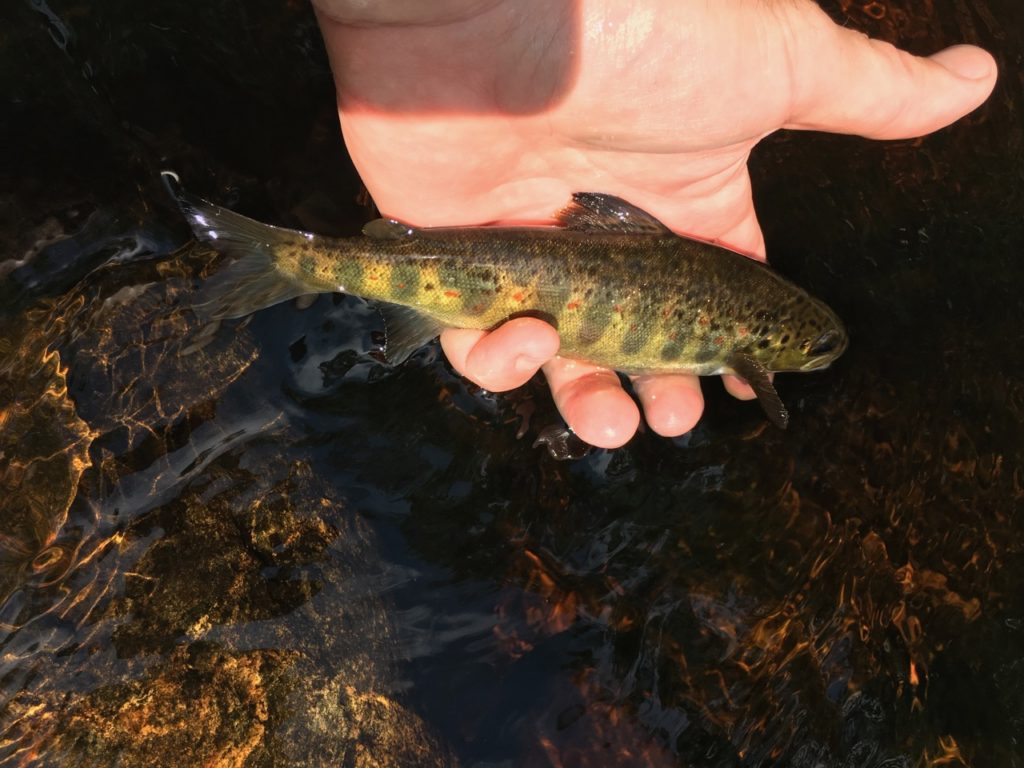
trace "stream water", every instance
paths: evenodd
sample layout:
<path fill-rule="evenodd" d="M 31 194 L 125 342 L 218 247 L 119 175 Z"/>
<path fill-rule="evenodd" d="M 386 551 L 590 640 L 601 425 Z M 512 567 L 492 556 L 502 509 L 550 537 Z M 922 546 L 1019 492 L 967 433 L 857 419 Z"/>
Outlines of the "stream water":
<path fill-rule="evenodd" d="M 954 127 L 919 141 L 872 143 L 857 138 L 790 133 L 764 141 L 751 165 L 772 264 L 835 308 L 850 328 L 851 348 L 827 373 L 777 378 L 794 418 L 787 432 L 768 427 L 757 405 L 737 403 L 708 381 L 708 413 L 693 433 L 673 441 L 642 433 L 625 447 L 559 463 L 531 443 L 557 416 L 541 381 L 504 396 L 480 391 L 450 371 L 435 343 L 394 369 L 373 354 L 381 323 L 374 309 L 355 297 L 322 296 L 307 310 L 286 303 L 223 326 L 202 350 L 178 354 L 196 325 L 188 304 L 214 256 L 195 244 L 157 180 L 170 165 L 197 191 L 260 219 L 330 234 L 352 234 L 367 215 L 339 135 L 329 72 L 313 18 L 305 3 L 225 0 L 198 4 L 16 0 L 0 11 L 0 661 L 0 766 L 823 766 L 1024 766 L 1024 298 L 1024 125 L 1021 118 L 1024 12 L 1014 0 L 912 0 L 822 4 L 843 23 L 923 53 L 957 42 L 978 42 L 998 56 L 1002 78 L 990 102 Z"/>

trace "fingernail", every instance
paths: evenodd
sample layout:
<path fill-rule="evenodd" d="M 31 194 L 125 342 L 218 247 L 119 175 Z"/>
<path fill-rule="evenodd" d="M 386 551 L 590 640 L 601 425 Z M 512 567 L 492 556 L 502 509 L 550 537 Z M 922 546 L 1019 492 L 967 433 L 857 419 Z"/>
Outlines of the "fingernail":
<path fill-rule="evenodd" d="M 974 80 L 982 80 L 990 77 L 993 69 L 993 62 L 990 56 L 979 49 L 972 46 L 955 46 L 934 54 L 930 58 L 954 74 L 965 79 Z"/>

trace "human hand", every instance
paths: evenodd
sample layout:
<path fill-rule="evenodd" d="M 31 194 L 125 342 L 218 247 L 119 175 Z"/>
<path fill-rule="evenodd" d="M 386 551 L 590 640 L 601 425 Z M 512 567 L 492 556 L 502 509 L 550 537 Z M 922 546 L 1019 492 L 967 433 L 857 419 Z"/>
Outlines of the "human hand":
<path fill-rule="evenodd" d="M 778 128 L 821 130 L 888 140 L 922 135 L 949 124 L 984 102 L 994 85 L 997 65 L 989 54 L 972 46 L 955 46 L 923 59 L 836 25 L 811 0 L 636 0 L 446 0 L 428 6 L 408 0 L 368 3 L 357 0 L 318 0 L 317 7 L 337 86 L 341 124 L 351 157 L 381 211 L 422 227 L 498 223 L 549 223 L 576 190 L 615 194 L 644 209 L 674 229 L 764 260 L 764 242 L 754 211 L 746 160 L 756 142 Z M 542 368 L 560 412 L 581 440 L 600 447 L 616 447 L 631 439 L 641 414 L 612 371 L 558 356 L 558 332 L 539 320 L 521 317 L 490 332 L 447 329 L 440 339 L 455 370 L 487 389 L 501 391 L 519 386 Z M 691 430 L 704 410 L 697 377 L 674 374 L 638 377 L 633 384 L 650 428 L 671 437 Z M 745 400 L 754 396 L 749 386 L 734 377 L 724 377 L 727 390 Z"/>

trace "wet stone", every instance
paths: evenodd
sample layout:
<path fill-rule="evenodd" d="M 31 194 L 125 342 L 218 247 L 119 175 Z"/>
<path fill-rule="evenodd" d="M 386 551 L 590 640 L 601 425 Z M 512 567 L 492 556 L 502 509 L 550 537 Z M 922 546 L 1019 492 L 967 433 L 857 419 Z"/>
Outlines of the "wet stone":
<path fill-rule="evenodd" d="M 177 764 L 207 765 L 219 768 L 239 768 L 253 763 L 264 749 L 271 714 L 270 695 L 291 661 L 287 654 L 275 651 L 232 652 L 210 645 L 199 643 L 182 647 L 147 672 L 142 680 L 98 688 L 70 707 L 63 717 L 62 731 L 51 748 L 73 763 L 89 768 L 115 764 L 140 768 L 166 766 L 170 755 Z"/>
<path fill-rule="evenodd" d="M 276 485 L 244 500 L 231 490 L 252 482 L 248 473 L 240 473 L 228 487 L 228 491 L 210 496 L 210 488 L 201 488 L 140 519 L 130 528 L 130 535 L 145 537 L 157 527 L 164 535 L 147 548 L 125 581 L 124 597 L 114 604 L 113 611 L 128 618 L 114 632 L 113 639 L 121 655 L 166 650 L 182 636 L 200 637 L 213 626 L 228 623 L 263 620 L 287 614 L 313 597 L 320 590 L 320 583 L 301 567 L 319 561 L 339 532 L 317 515 L 299 514 L 288 499 L 295 490 L 294 478 L 287 476 Z M 300 466 L 290 469 L 301 474 L 309 471 Z M 181 558 L 180 552 L 189 552 L 189 558 Z"/>

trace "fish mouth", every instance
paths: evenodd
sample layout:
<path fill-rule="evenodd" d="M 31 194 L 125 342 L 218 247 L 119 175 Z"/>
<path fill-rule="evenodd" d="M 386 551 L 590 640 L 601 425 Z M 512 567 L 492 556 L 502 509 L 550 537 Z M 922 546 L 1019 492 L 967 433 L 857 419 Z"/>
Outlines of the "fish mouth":
<path fill-rule="evenodd" d="M 831 355 L 837 355 L 841 353 L 845 347 L 845 335 L 839 330 L 834 328 L 825 331 L 813 341 L 809 349 L 808 354 L 815 358 L 820 358 Z"/>
<path fill-rule="evenodd" d="M 848 340 L 844 332 L 836 328 L 832 328 L 823 332 L 811 343 L 807 352 L 809 358 L 801 367 L 801 371 L 813 371 L 827 369 L 833 361 L 843 354 L 848 344 Z"/>
<path fill-rule="evenodd" d="M 802 372 L 811 372 L 824 370 L 830 367 L 835 358 L 835 356 L 830 355 L 826 357 L 811 359 L 801 366 L 799 370 Z"/>

